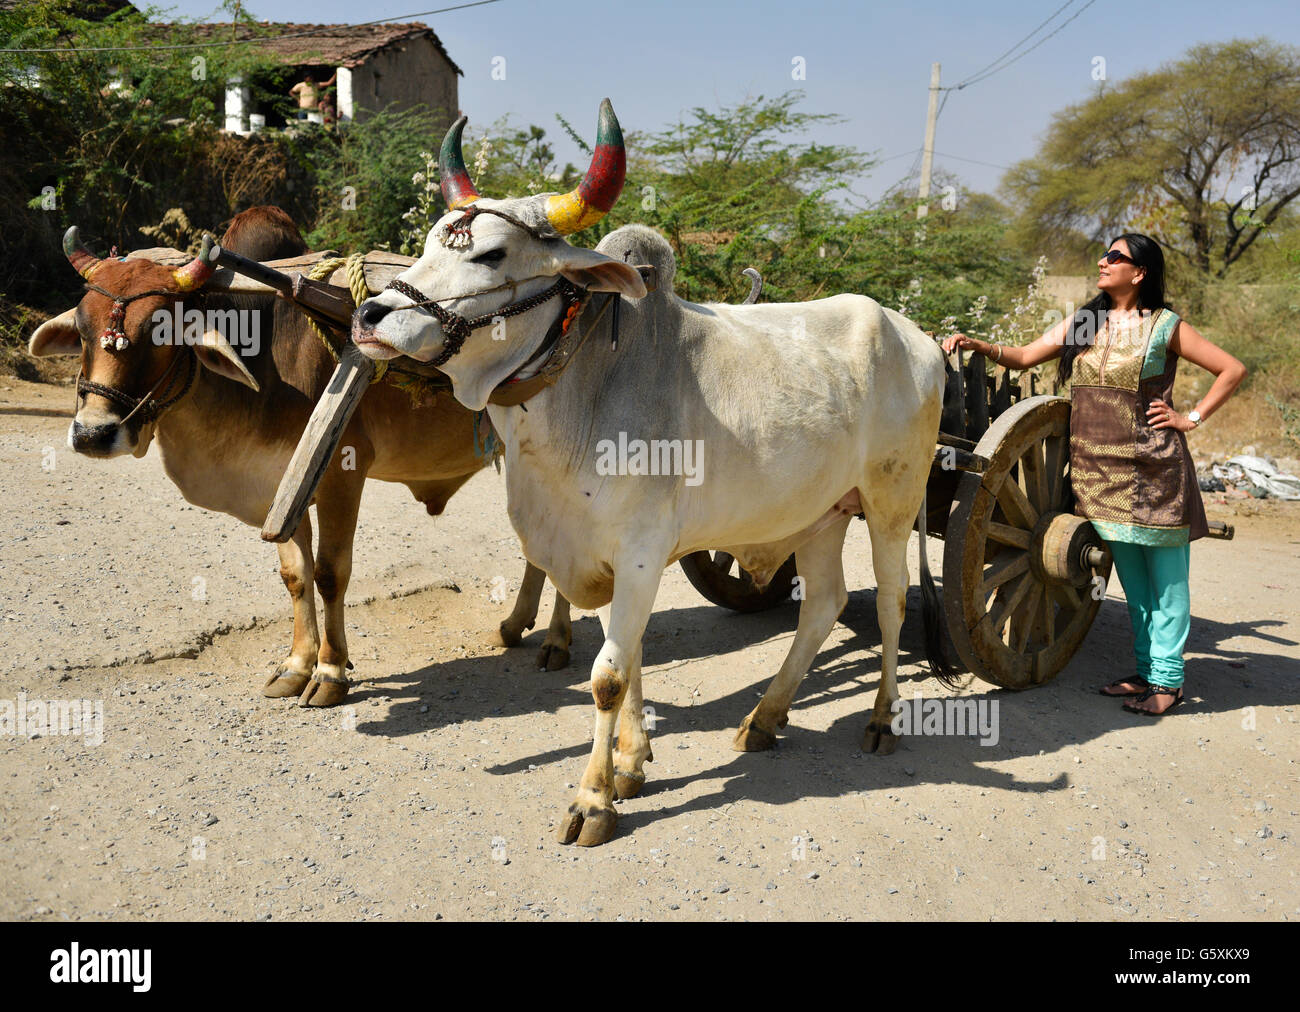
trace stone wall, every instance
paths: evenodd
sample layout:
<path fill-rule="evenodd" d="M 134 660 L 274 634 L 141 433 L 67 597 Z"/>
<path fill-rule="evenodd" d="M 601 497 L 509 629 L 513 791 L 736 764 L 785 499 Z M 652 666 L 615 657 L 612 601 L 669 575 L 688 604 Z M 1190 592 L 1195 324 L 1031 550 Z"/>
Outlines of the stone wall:
<path fill-rule="evenodd" d="M 435 112 L 440 130 L 450 125 L 459 113 L 458 94 L 458 75 L 448 60 L 428 38 L 417 38 L 390 47 L 374 54 L 359 66 L 352 68 L 350 75 L 350 87 L 355 119 L 364 119 L 366 114 L 390 106 L 403 110 L 422 103 Z"/>

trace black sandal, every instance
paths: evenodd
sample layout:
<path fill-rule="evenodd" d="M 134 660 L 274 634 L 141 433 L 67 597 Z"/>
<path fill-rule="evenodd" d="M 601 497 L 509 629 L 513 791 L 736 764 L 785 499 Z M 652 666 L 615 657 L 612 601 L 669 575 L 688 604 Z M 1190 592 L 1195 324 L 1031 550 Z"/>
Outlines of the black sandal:
<path fill-rule="evenodd" d="M 1099 694 L 1111 698 L 1122 698 L 1139 696 L 1150 690 L 1150 684 L 1145 678 L 1136 675 L 1132 677 L 1118 679 L 1098 690 Z M 1142 686 L 1139 690 L 1124 692 L 1108 692 L 1107 690 L 1115 687 L 1122 686 L 1128 684 L 1134 684 Z"/>
<path fill-rule="evenodd" d="M 1134 702 L 1142 703 L 1156 695 L 1168 695 L 1174 697 L 1174 701 L 1163 712 L 1156 712 L 1144 709 L 1129 703 L 1122 704 L 1124 710 L 1150 717 L 1160 717 L 1165 715 L 1183 702 L 1184 697 L 1181 687 L 1173 688 L 1153 685 Z"/>

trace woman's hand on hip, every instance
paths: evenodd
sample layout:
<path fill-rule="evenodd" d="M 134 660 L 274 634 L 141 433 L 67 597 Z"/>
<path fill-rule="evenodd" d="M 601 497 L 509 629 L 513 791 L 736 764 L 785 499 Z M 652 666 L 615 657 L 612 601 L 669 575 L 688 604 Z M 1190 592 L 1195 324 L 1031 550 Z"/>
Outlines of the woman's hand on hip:
<path fill-rule="evenodd" d="M 1189 432 L 1195 427 L 1186 416 L 1174 410 L 1171 405 L 1162 399 L 1156 398 L 1150 402 L 1147 411 L 1147 420 L 1151 427 L 1157 429 L 1172 428 L 1182 432 Z"/>

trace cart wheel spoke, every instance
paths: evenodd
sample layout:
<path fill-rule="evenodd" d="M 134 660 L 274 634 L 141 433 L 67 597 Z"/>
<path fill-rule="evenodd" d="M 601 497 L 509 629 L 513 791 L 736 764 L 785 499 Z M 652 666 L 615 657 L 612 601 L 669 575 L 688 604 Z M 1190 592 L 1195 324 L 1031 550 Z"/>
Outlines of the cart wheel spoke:
<path fill-rule="evenodd" d="M 989 540 L 1005 545 L 1027 551 L 1030 547 L 1031 541 L 1031 534 L 1028 530 L 993 521 L 989 525 Z"/>
<path fill-rule="evenodd" d="M 1008 620 L 1023 600 L 1033 583 L 1033 577 L 1026 572 L 1019 579 L 1009 597 L 1004 596 L 995 604 L 994 608 L 990 613 L 990 618 L 995 633 L 1001 636 Z"/>
<path fill-rule="evenodd" d="M 1029 557 L 1028 552 L 1001 552 L 984 577 L 983 586 L 983 593 L 985 598 L 1005 582 L 1014 577 L 1027 572 L 1029 568 Z"/>
<path fill-rule="evenodd" d="M 1020 471 L 1026 496 L 1039 515 L 1047 508 L 1047 491 L 1041 445 L 1032 442 L 1026 448 L 1020 459 Z"/>
<path fill-rule="evenodd" d="M 1065 469 L 1068 463 L 1068 439 L 1064 436 L 1051 436 L 1044 442 L 1045 472 L 1048 483 L 1048 506 L 1052 508 L 1060 508 L 1064 498 L 1064 485 Z"/>
<path fill-rule="evenodd" d="M 734 561 L 734 556 L 722 551 L 717 551 L 713 557 L 713 564 L 719 571 L 723 575 L 729 575 Z"/>
<path fill-rule="evenodd" d="M 1012 475 L 1007 475 L 996 490 L 996 498 L 1008 520 L 1015 525 L 1027 529 L 1032 529 L 1038 519 L 1039 514 L 1028 498 L 1017 480 Z"/>
<path fill-rule="evenodd" d="M 1012 626 L 1015 630 L 1015 642 L 1013 648 L 1017 654 L 1024 654 L 1035 618 L 1044 593 L 1042 585 L 1034 581 L 1027 596 L 1027 600 L 1017 611 L 1012 613 Z"/>
<path fill-rule="evenodd" d="M 1084 602 L 1076 588 L 1068 584 L 1053 584 L 1051 590 L 1064 607 L 1075 613 L 1084 607 Z"/>
<path fill-rule="evenodd" d="M 1084 639 L 1100 605 L 1084 581 L 1078 562 L 1080 521 L 1064 515 L 1068 471 L 1069 401 L 1053 395 L 1023 398 L 998 414 L 973 451 L 989 462 L 982 473 L 961 475 L 944 535 L 944 602 L 950 636 L 963 663 L 982 679 L 1007 688 L 1022 689 L 1051 680 L 1063 669 Z"/>

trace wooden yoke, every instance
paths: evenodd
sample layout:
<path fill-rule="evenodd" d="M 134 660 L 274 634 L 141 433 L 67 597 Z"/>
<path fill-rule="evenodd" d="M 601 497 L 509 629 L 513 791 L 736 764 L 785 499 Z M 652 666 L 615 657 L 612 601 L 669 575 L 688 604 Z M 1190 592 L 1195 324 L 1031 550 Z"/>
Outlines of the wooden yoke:
<path fill-rule="evenodd" d="M 346 335 L 339 350 L 337 367 L 313 411 L 281 481 L 261 532 L 263 540 L 280 543 L 289 542 L 306 514 L 346 428 L 376 372 L 376 362 L 365 357 Z M 219 267 L 248 279 L 252 285 L 227 278 L 213 286 L 233 290 L 272 290 L 320 323 L 349 335 L 354 306 L 349 289 L 309 278 L 297 270 L 291 275 L 275 268 L 309 267 L 328 253 L 261 264 L 214 245 L 210 255 Z M 367 286 L 378 291 L 415 261 L 378 252 L 367 255 Z M 427 376 L 440 374 L 430 366 L 404 357 L 390 361 L 390 369 Z M 537 389 L 555 382 L 576 345 L 546 374 Z M 657 276 L 653 266 L 638 266 L 649 292 L 657 288 Z M 150 259 L 161 260 L 163 251 L 147 251 Z"/>

